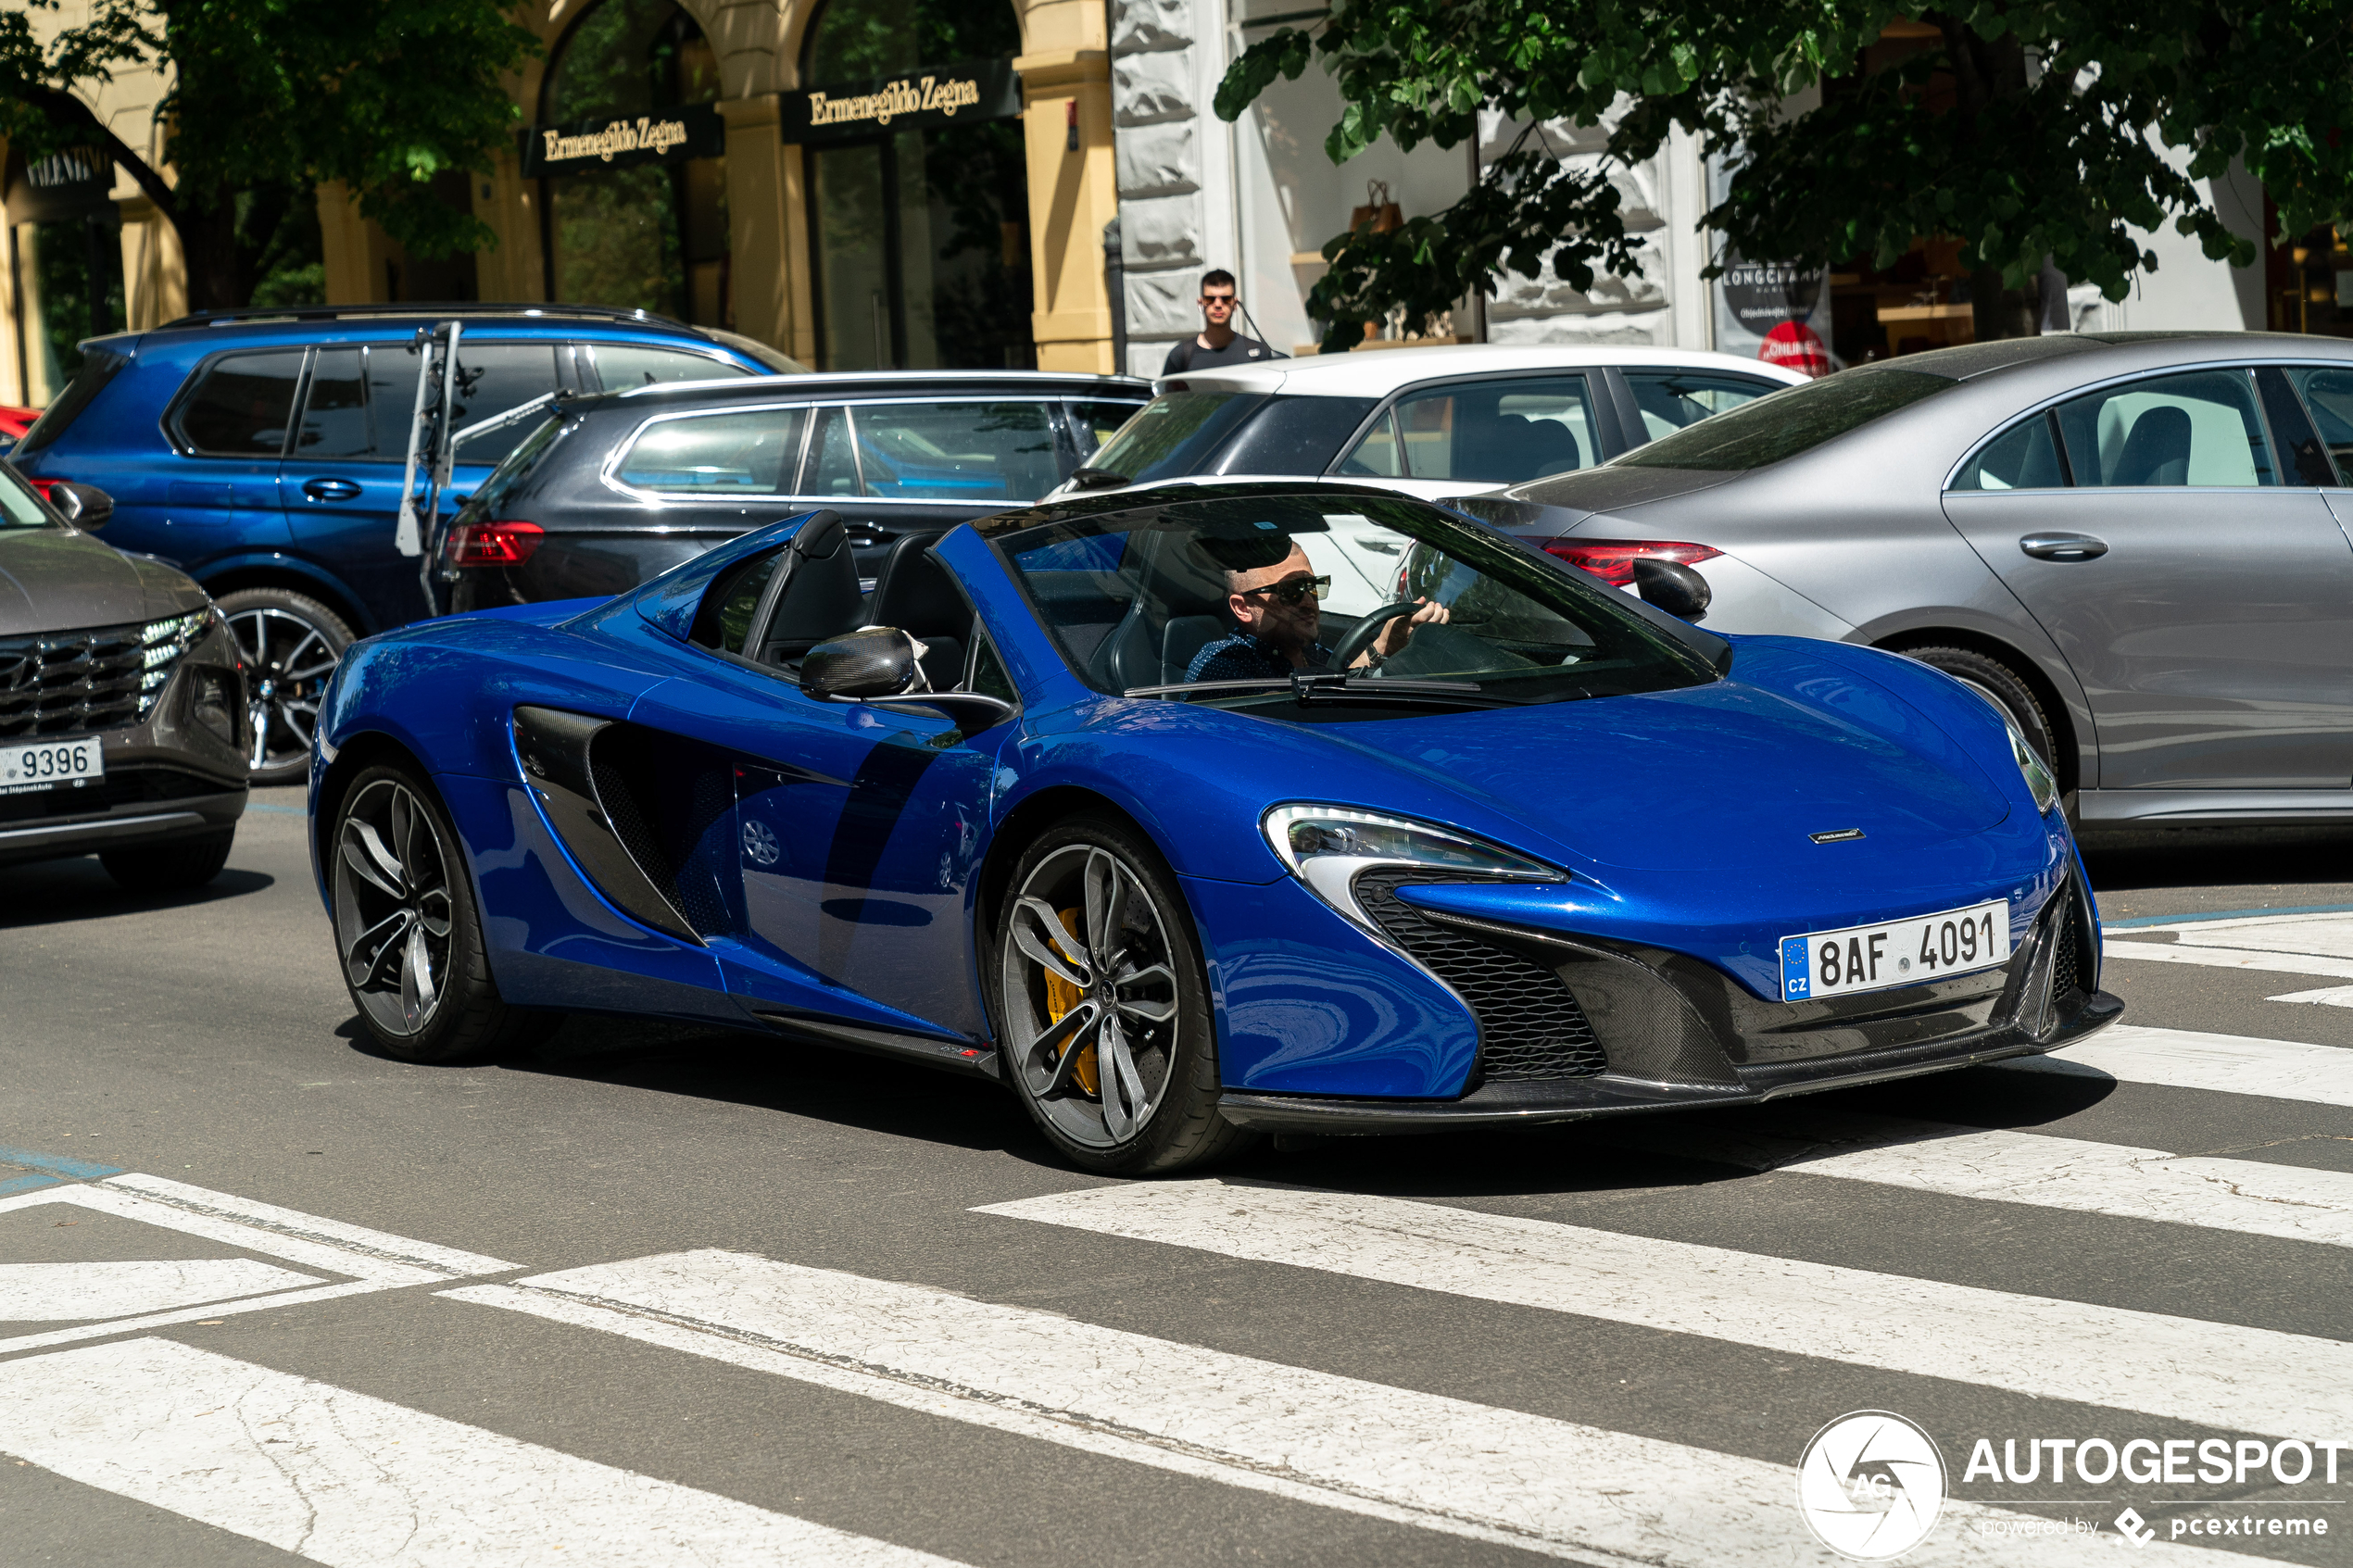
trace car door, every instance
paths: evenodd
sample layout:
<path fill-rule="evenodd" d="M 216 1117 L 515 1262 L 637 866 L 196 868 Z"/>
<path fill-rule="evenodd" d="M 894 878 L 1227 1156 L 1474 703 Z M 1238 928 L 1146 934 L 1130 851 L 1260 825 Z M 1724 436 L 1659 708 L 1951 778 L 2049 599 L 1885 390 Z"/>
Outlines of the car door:
<path fill-rule="evenodd" d="M 160 527 L 153 531 L 155 552 L 199 576 L 211 565 L 237 554 L 283 550 L 288 538 L 279 481 L 280 463 L 297 396 L 306 350 L 296 347 L 228 353 L 201 366 L 168 411 L 165 423 L 175 451 L 157 455 L 153 477 L 127 476 L 123 486 L 135 495 L 162 502 Z"/>
<path fill-rule="evenodd" d="M 427 613 L 417 558 L 400 556 L 395 539 L 420 364 L 417 350 L 407 343 L 321 346 L 314 356 L 303 412 L 282 474 L 296 546 L 356 588 L 379 629 L 398 625 Z M 460 338 L 455 417 L 459 427 L 481 421 L 556 390 L 560 385 L 557 345 L 547 342 L 483 343 Z M 448 510 L 454 514 L 458 497 L 480 486 L 502 458 L 528 434 L 531 421 L 523 420 L 462 445 L 453 472 Z"/>
<path fill-rule="evenodd" d="M 896 540 L 910 533 L 938 535 L 962 522 L 1041 498 L 1063 479 L 1056 432 L 1056 399 L 990 395 L 860 401 L 819 409 L 799 481 L 800 499 L 837 510 L 849 526 L 862 580 L 870 585 Z"/>
<path fill-rule="evenodd" d="M 2136 378 L 2078 395 L 2010 426 L 1963 465 L 1944 498 L 1947 518 L 2043 626 L 2071 665 L 2095 715 L 2100 758 L 2097 788 L 2345 788 L 2353 778 L 2353 550 L 2323 495 L 2294 461 L 2298 433 L 2272 428 L 2253 370 L 2232 366 Z"/>
<path fill-rule="evenodd" d="M 817 700 L 803 694 L 787 665 L 762 661 L 763 623 L 784 616 L 786 595 L 771 593 L 781 550 L 734 569 L 715 581 L 692 642 L 678 648 L 676 676 L 645 696 L 631 721 L 726 759 L 735 818 L 734 897 L 740 908 L 735 938 L 712 942 L 728 985 L 755 1014 L 812 1014 L 982 1043 L 988 1031 L 975 995 L 969 896 L 983 846 L 998 746 L 1013 733 L 1008 722 L 968 735 L 955 721 L 925 712 Z"/>

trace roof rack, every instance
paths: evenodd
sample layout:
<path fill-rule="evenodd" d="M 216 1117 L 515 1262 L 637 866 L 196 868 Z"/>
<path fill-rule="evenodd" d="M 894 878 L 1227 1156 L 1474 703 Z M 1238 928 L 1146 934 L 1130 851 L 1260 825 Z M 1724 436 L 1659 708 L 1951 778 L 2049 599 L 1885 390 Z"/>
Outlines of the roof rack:
<path fill-rule="evenodd" d="M 165 329 L 250 322 L 333 320 L 392 317 L 530 317 L 611 321 L 698 333 L 698 330 L 675 320 L 638 309 L 579 304 L 449 302 L 403 303 L 254 307 L 192 313 L 163 324 Z"/>

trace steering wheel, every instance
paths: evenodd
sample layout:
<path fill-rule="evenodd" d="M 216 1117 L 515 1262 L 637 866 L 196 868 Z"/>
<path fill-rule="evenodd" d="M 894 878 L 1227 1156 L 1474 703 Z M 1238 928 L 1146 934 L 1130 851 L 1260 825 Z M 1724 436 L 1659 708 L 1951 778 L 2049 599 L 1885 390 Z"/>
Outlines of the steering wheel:
<path fill-rule="evenodd" d="M 1331 662 L 1333 669 L 1343 672 L 1349 670 L 1357 657 L 1367 649 L 1389 622 L 1402 616 L 1410 615 L 1424 608 L 1420 601 L 1391 601 L 1375 608 L 1344 635 L 1332 652 Z"/>

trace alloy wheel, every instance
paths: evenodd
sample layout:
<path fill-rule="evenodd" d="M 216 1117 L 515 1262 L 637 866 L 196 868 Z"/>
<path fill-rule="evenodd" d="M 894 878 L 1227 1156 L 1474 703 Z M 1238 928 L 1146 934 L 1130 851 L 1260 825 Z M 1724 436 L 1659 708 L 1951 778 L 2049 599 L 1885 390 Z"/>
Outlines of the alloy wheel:
<path fill-rule="evenodd" d="M 227 619 L 247 667 L 253 741 L 248 765 L 257 771 L 289 766 L 308 758 L 325 685 L 339 661 L 340 652 L 324 630 L 288 609 L 258 605 L 233 612 Z"/>
<path fill-rule="evenodd" d="M 1021 1088 L 1059 1132 L 1082 1145 L 1111 1148 L 1138 1136 L 1165 1098 L 1176 1055 L 1178 1001 L 1168 917 L 1134 870 L 1100 845 L 1066 846 L 1038 863 L 1007 906 L 1008 930 L 1001 955 L 1007 1054 Z"/>
<path fill-rule="evenodd" d="M 346 806 L 336 830 L 334 902 L 338 949 L 355 997 L 379 1029 L 391 1035 L 419 1035 L 432 1022 L 447 982 L 452 931 L 451 854 L 431 812 L 410 789 L 391 779 L 370 783 Z"/>

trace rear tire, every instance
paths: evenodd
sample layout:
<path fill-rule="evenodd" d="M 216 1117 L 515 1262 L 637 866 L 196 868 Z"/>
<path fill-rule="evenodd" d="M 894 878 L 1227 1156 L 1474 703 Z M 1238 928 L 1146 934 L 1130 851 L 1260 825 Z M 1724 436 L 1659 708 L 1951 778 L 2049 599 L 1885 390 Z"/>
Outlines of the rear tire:
<path fill-rule="evenodd" d="M 2016 723 L 2045 764 L 2058 772 L 2057 728 L 2026 678 L 2007 663 L 1974 650 L 1950 646 L 1924 646 L 1896 650 L 1958 679 L 2005 713 Z"/>
<path fill-rule="evenodd" d="M 1255 1140 L 1219 1114 L 1220 1084 L 1206 972 L 1188 906 L 1159 854 L 1137 832 L 1114 819 L 1079 817 L 1049 830 L 1022 851 L 991 932 L 987 980 L 1005 1075 L 1033 1120 L 1063 1158 L 1092 1173 L 1130 1176 L 1168 1173 L 1227 1157 Z"/>
<path fill-rule="evenodd" d="M 471 878 L 459 836 L 432 787 L 404 768 L 379 765 L 363 771 L 342 796 L 327 842 L 336 946 L 349 994 L 371 1039 L 387 1056 L 411 1062 L 454 1062 L 525 1046 L 553 1032 L 562 1014 L 516 1009 L 502 1001 L 491 972 Z"/>
<path fill-rule="evenodd" d="M 102 852 L 99 858 L 104 870 L 123 890 L 143 895 L 191 890 L 209 883 L 224 869 L 233 848 L 234 828 L 213 834 L 148 849 Z"/>
<path fill-rule="evenodd" d="M 255 740 L 249 759 L 251 786 L 265 787 L 302 783 L 306 778 L 321 698 L 338 661 L 355 638 L 348 625 L 325 604 L 285 588 L 265 587 L 231 592 L 217 601 L 246 663 L 246 688 Z"/>

